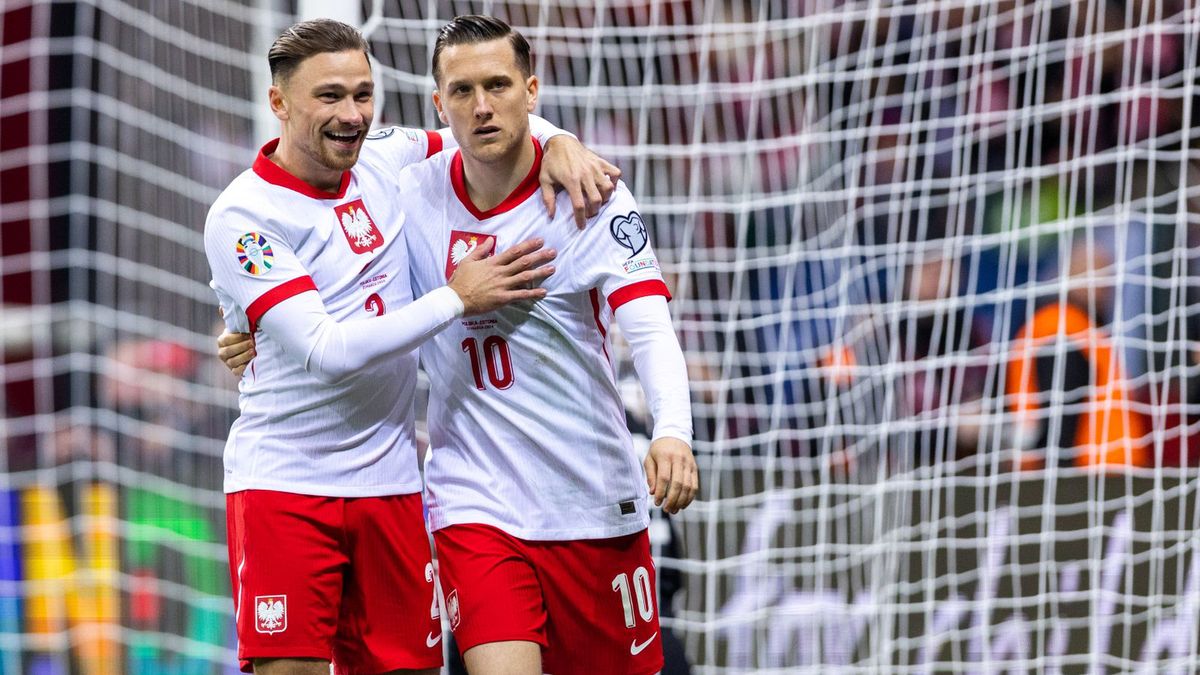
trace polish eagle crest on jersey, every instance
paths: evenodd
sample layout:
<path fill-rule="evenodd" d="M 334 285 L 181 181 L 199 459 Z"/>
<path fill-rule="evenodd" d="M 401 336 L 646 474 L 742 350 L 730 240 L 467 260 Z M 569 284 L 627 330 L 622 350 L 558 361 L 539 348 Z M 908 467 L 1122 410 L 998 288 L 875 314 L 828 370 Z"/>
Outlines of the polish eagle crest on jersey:
<path fill-rule="evenodd" d="M 286 631 L 287 626 L 287 595 L 272 595 L 270 596 L 256 596 L 254 601 L 255 623 L 256 632 L 270 634 Z"/>
<path fill-rule="evenodd" d="M 445 272 L 446 279 L 449 280 L 459 264 L 479 246 L 485 242 L 491 235 L 466 231 L 452 230 L 450 235 Z M 495 245 L 487 257 L 494 255 L 496 250 Z"/>
<path fill-rule="evenodd" d="M 382 234 L 367 211 L 361 198 L 334 207 L 334 212 L 350 246 L 355 254 L 366 254 L 381 246 L 384 242 Z"/>

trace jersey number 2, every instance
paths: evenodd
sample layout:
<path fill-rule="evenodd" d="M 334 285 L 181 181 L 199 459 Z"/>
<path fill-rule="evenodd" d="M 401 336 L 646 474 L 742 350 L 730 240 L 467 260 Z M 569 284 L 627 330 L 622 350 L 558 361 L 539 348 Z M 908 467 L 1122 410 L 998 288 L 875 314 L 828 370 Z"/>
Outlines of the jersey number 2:
<path fill-rule="evenodd" d="M 382 316 L 385 312 L 385 304 L 381 297 L 378 293 L 372 293 L 367 299 L 364 305 L 364 310 L 377 316 Z"/>
<path fill-rule="evenodd" d="M 503 390 L 513 386 L 514 376 L 509 348 L 505 338 L 493 335 L 484 339 L 481 350 L 478 341 L 474 338 L 465 338 L 461 344 L 462 350 L 468 354 L 471 362 L 472 372 L 476 388 L 481 391 L 486 389 L 482 372 L 486 368 L 488 380 L 494 388 Z"/>

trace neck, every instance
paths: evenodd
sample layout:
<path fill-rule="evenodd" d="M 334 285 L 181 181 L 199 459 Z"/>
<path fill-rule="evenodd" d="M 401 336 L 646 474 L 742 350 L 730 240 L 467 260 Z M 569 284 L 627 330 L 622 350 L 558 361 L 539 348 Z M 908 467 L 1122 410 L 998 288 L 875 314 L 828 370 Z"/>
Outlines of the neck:
<path fill-rule="evenodd" d="M 464 181 L 471 201 L 480 211 L 488 211 L 503 202 L 522 182 L 531 170 L 536 154 L 527 132 L 510 152 L 493 160 L 484 162 L 462 153 Z"/>
<path fill-rule="evenodd" d="M 320 191 L 329 192 L 338 192 L 341 183 L 342 172 L 327 167 L 309 157 L 289 142 L 286 132 L 282 132 L 280 141 L 273 154 L 269 156 L 270 160 L 292 175 Z"/>

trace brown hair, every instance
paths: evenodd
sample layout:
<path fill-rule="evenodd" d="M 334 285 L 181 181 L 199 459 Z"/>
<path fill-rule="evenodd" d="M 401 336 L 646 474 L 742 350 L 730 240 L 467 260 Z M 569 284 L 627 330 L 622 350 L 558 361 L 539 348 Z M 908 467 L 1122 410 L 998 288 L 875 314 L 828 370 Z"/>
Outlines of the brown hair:
<path fill-rule="evenodd" d="M 366 56 L 369 52 L 369 46 L 361 32 L 352 26 L 332 19 L 315 19 L 294 24 L 283 32 L 275 41 L 268 52 L 268 59 L 273 83 L 279 84 L 286 80 L 305 59 L 318 54 L 339 52 L 351 50 L 361 50 Z"/>
<path fill-rule="evenodd" d="M 440 81 L 439 58 L 444 48 L 455 45 L 480 43 L 498 39 L 507 38 L 514 51 L 518 68 L 525 77 L 529 77 L 532 73 L 530 46 L 526 38 L 503 21 L 495 17 L 480 15 L 465 15 L 457 17 L 442 27 L 436 40 L 432 56 L 432 69 L 435 80 Z"/>

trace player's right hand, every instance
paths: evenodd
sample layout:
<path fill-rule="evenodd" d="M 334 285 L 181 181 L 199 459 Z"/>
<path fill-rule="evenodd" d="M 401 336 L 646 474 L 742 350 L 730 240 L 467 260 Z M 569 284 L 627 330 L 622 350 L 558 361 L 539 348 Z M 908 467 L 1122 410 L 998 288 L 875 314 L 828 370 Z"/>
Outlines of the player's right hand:
<path fill-rule="evenodd" d="M 217 338 L 218 356 L 225 366 L 231 370 L 233 374 L 240 377 L 249 363 L 256 355 L 253 336 L 247 333 L 231 333 L 226 330 Z"/>
<path fill-rule="evenodd" d="M 542 249 L 545 240 L 539 238 L 531 239 L 516 245 L 494 256 L 487 257 L 494 245 L 494 238 L 488 238 L 474 249 L 458 266 L 447 284 L 458 294 L 464 305 L 464 316 L 485 313 L 514 302 L 540 299 L 546 296 L 546 290 L 536 286 L 554 272 L 554 267 L 547 264 L 556 257 L 555 249 Z"/>

